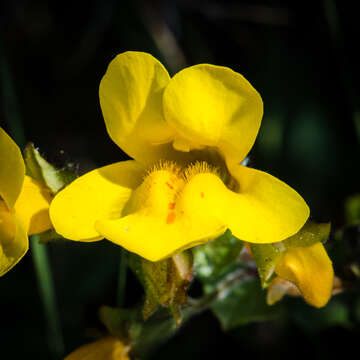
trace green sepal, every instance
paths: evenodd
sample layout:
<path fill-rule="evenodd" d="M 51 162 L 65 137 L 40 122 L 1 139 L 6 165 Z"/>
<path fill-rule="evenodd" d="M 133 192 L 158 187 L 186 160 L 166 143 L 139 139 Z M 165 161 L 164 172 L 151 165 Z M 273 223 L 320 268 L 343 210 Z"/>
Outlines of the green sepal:
<path fill-rule="evenodd" d="M 77 176 L 76 174 L 66 169 L 59 169 L 51 164 L 40 155 L 39 151 L 35 148 L 33 143 L 28 143 L 24 151 L 24 159 L 26 166 L 26 171 L 28 175 L 50 189 L 50 190 L 54 195 L 67 185 L 71 183 Z"/>
<path fill-rule="evenodd" d="M 249 244 L 251 249 L 252 254 L 255 262 L 257 266 L 258 272 L 260 279 L 262 288 L 266 288 L 270 283 L 272 279 L 276 263 L 282 253 L 285 249 L 280 242 L 275 244 Z"/>
<path fill-rule="evenodd" d="M 186 304 L 187 298 L 186 291 L 193 277 L 193 257 L 191 251 L 186 251 L 172 257 L 156 262 L 151 262 L 140 257 L 134 254 L 129 254 L 129 265 L 136 275 L 144 288 L 145 294 L 145 300 L 143 310 L 143 316 L 144 320 L 148 319 L 157 309 L 161 305 L 169 308 L 178 326 L 181 322 L 181 307 Z"/>
<path fill-rule="evenodd" d="M 201 246 L 199 246 L 193 249 L 194 255 L 195 271 L 197 276 L 203 281 L 205 281 L 226 271 L 227 267 L 234 263 L 238 258 L 241 251 L 243 249 L 244 243 L 233 236 L 229 229 L 225 233 L 213 241 Z"/>
<path fill-rule="evenodd" d="M 313 245 L 319 242 L 325 243 L 329 236 L 331 228 L 331 223 L 317 223 L 310 221 L 308 221 L 299 232 L 283 241 L 282 243 L 284 244 L 286 248 L 299 247 L 305 247 Z"/>
<path fill-rule="evenodd" d="M 38 240 L 39 243 L 42 244 L 48 243 L 48 242 L 60 239 L 63 239 L 63 237 L 57 233 L 56 232 L 54 229 L 51 229 L 39 234 L 37 234 Z"/>
<path fill-rule="evenodd" d="M 281 242 L 270 244 L 250 244 L 251 250 L 258 269 L 258 271 L 262 287 L 265 288 L 269 285 L 273 277 L 276 264 L 283 252 L 290 248 L 299 247 L 307 247 L 319 242 L 325 242 L 329 236 L 330 230 L 330 223 L 317 223 L 308 221 L 299 232 Z"/>

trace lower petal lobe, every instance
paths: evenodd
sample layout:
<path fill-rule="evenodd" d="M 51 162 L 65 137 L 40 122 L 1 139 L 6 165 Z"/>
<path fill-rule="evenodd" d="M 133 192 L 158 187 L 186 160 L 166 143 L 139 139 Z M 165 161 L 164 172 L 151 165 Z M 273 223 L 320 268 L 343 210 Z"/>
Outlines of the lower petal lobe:
<path fill-rule="evenodd" d="M 228 226 L 235 236 L 240 239 L 248 242 L 257 243 L 271 243 L 281 241 L 293 235 L 299 231 L 309 217 L 309 208 L 303 199 L 296 191 L 286 184 L 273 176 L 264 172 L 243 166 L 237 165 L 230 168 L 230 172 L 237 182 L 239 187 L 236 193 L 232 193 L 230 202 L 232 205 L 228 207 L 227 216 Z"/>
<path fill-rule="evenodd" d="M 66 238 L 79 241 L 94 241 L 104 238 L 96 230 L 94 226 L 95 222 L 100 219 L 112 219 L 120 218 L 125 205 L 129 199 L 133 190 L 140 185 L 145 172 L 144 168 L 140 164 L 135 161 L 125 161 L 112 164 L 92 171 L 84 175 L 77 179 L 64 189 L 58 193 L 52 202 L 50 208 L 50 217 L 56 231 Z"/>

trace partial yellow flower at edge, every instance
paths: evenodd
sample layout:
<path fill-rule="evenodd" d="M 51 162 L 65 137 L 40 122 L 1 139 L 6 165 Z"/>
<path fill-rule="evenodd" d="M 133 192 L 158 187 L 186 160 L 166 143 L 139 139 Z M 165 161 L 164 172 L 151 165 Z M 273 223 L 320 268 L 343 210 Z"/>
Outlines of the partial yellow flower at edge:
<path fill-rule="evenodd" d="M 275 268 L 275 272 L 278 276 L 295 284 L 298 288 L 306 302 L 315 307 L 322 307 L 326 305 L 331 296 L 334 278 L 334 274 L 331 260 L 330 260 L 322 243 L 317 243 L 307 247 L 298 247 L 287 249 L 278 262 Z"/>
<path fill-rule="evenodd" d="M 125 345 L 117 338 L 113 336 L 108 336 L 89 344 L 84 345 L 79 348 L 67 356 L 64 360 L 130 360 L 128 355 L 129 347 Z"/>
<path fill-rule="evenodd" d="M 38 234 L 52 228 L 52 226 L 49 215 L 49 205 L 52 199 L 52 196 L 49 189 L 46 188 L 37 181 L 26 175 L 24 181 L 22 189 L 14 207 L 15 211 L 27 230 L 28 235 Z"/>
<path fill-rule="evenodd" d="M 50 193 L 34 180 L 25 175 L 25 166 L 20 150 L 13 140 L 0 127 L 0 276 L 4 274 L 12 268 L 24 255 L 28 249 L 28 235 L 42 232 L 51 228 L 50 219 L 48 213 L 49 204 L 51 200 Z"/>
<path fill-rule="evenodd" d="M 206 64 L 197 65 L 184 69 L 171 78 L 161 63 L 148 54 L 137 52 L 126 52 L 117 56 L 110 64 L 101 82 L 99 92 L 101 106 L 107 130 L 112 140 L 135 160 L 108 165 L 84 175 L 57 194 L 50 207 L 50 216 L 57 232 L 69 239 L 77 241 L 95 241 L 104 237 L 149 260 L 156 261 L 188 248 L 214 239 L 228 228 L 241 240 L 258 243 L 278 242 L 294 234 L 303 226 L 309 215 L 309 209 L 301 196 L 283 182 L 263 172 L 238 165 L 251 149 L 260 126 L 263 109 L 261 97 L 244 77 L 228 68 Z"/>

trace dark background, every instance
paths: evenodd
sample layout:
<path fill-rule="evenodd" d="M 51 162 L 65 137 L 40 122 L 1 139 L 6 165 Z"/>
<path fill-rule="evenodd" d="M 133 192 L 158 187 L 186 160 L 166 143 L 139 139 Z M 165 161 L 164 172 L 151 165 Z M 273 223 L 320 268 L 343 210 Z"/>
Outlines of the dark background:
<path fill-rule="evenodd" d="M 98 86 L 109 62 L 116 54 L 128 50 L 147 51 L 162 61 L 172 75 L 185 66 L 201 63 L 210 63 L 227 66 L 243 74 L 262 95 L 265 109 L 262 127 L 254 148 L 250 154 L 251 166 L 267 171 L 283 180 L 300 192 L 310 206 L 315 221 L 332 221 L 334 231 L 344 223 L 344 200 L 359 191 L 359 147 L 360 135 L 358 43 L 358 13 L 346 2 L 329 0 L 319 1 L 196 1 L 185 0 L 151 1 L 141 0 L 44 1 L 17 0 L 0 2 L 0 69 L 1 73 L 0 124 L 22 145 L 31 140 L 49 160 L 59 166 L 73 164 L 79 174 L 127 157 L 110 139 L 105 129 L 98 100 Z M 289 357 L 331 356 L 354 346 L 359 335 L 359 320 L 352 306 L 356 299 L 351 292 L 336 296 L 345 298 L 348 322 L 334 321 L 314 329 L 308 321 L 317 316 L 313 310 L 296 300 L 293 308 L 299 313 L 289 315 L 286 320 L 250 325 L 224 333 L 211 313 L 205 313 L 192 320 L 167 344 L 154 353 L 153 359 L 185 358 L 223 358 L 228 348 L 235 358 L 247 356 L 260 358 L 271 355 L 282 358 Z M 119 249 L 108 242 L 85 244 L 59 241 L 49 245 L 59 308 L 65 339 L 66 353 L 91 340 L 89 336 L 98 325 L 96 313 L 100 304 L 115 305 Z M 0 280 L 1 323 L 0 328 L 1 358 L 51 358 L 47 346 L 46 327 L 31 258 L 29 253 L 16 267 Z M 141 298 L 140 287 L 129 273 L 125 303 L 129 306 Z M 23 131 L 14 125 L 19 118 L 22 122 Z"/>

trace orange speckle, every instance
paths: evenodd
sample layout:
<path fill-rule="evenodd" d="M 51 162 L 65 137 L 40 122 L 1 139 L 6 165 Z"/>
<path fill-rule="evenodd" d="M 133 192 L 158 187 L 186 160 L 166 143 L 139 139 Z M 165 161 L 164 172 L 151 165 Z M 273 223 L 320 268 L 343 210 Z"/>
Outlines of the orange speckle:
<path fill-rule="evenodd" d="M 166 224 L 172 224 L 175 220 L 176 215 L 175 212 L 170 212 L 167 217 L 166 222 Z"/>
<path fill-rule="evenodd" d="M 175 188 L 168 182 L 164 183 L 171 189 L 173 190 Z"/>
<path fill-rule="evenodd" d="M 204 198 L 204 193 L 202 191 L 200 194 L 201 198 Z"/>
<path fill-rule="evenodd" d="M 171 204 L 170 202 L 168 208 L 172 210 L 175 208 L 175 202 L 171 202 Z"/>

